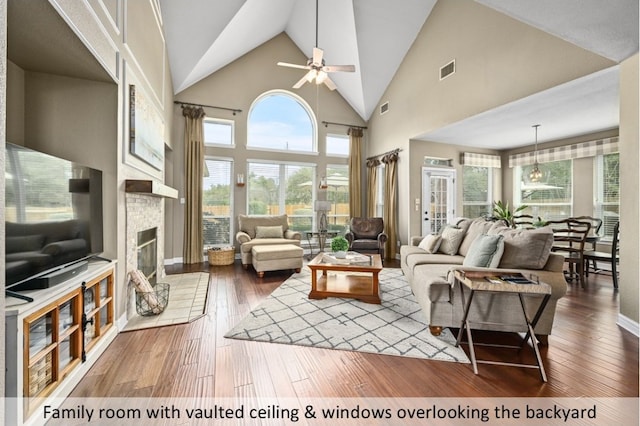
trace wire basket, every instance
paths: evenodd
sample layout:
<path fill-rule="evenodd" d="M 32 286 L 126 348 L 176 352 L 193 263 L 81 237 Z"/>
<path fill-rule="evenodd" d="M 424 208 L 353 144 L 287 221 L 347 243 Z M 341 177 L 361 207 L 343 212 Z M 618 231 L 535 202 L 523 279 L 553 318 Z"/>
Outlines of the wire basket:
<path fill-rule="evenodd" d="M 234 247 L 217 247 L 213 248 L 208 248 L 208 261 L 210 265 L 220 266 L 221 265 L 230 265 L 234 263 L 234 259 L 235 251 Z"/>
<path fill-rule="evenodd" d="M 157 283 L 154 287 L 154 292 L 140 292 L 136 291 L 136 310 L 139 315 L 144 316 L 150 316 L 157 315 L 163 312 L 168 303 L 170 285 L 166 283 Z"/>

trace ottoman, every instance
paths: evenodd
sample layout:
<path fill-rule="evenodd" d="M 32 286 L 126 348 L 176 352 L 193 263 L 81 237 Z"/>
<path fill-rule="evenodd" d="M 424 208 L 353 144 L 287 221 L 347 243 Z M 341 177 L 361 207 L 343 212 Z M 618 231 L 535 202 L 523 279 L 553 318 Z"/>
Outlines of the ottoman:
<path fill-rule="evenodd" d="M 265 271 L 270 271 L 290 269 L 294 269 L 299 273 L 302 267 L 303 251 L 301 247 L 291 244 L 279 244 L 277 245 L 257 245 L 251 248 L 252 256 L 252 264 L 257 273 L 258 277 L 262 278 Z"/>

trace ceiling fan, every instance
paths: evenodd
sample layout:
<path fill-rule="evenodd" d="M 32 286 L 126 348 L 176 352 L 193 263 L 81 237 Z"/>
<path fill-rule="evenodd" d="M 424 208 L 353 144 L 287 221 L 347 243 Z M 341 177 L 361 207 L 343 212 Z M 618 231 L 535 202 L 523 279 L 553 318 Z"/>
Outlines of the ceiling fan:
<path fill-rule="evenodd" d="M 308 59 L 307 64 L 303 65 L 294 64 L 283 62 L 278 62 L 277 65 L 286 67 L 309 70 L 293 87 L 295 90 L 303 86 L 307 82 L 312 83 L 314 80 L 318 85 L 323 83 L 331 90 L 335 90 L 337 85 L 329 78 L 328 74 L 334 72 L 355 72 L 355 65 L 326 65 L 323 56 L 323 50 L 318 47 L 318 0 L 316 0 L 316 44 L 313 50 L 312 57 Z"/>

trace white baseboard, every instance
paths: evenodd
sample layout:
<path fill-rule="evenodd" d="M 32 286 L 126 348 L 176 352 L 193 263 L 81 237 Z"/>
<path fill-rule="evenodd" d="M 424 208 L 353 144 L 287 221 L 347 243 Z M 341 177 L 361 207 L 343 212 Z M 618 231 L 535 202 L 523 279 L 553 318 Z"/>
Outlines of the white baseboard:
<path fill-rule="evenodd" d="M 183 258 L 181 257 L 176 257 L 178 258 L 166 259 L 164 261 L 164 265 L 166 266 L 183 263 Z"/>
<path fill-rule="evenodd" d="M 117 319 L 116 324 L 117 328 L 119 331 L 123 330 L 126 325 L 127 325 L 128 321 L 126 313 Z"/>
<path fill-rule="evenodd" d="M 636 322 L 621 314 L 619 314 L 617 324 L 624 329 L 628 331 L 638 337 L 640 337 L 640 323 Z"/>

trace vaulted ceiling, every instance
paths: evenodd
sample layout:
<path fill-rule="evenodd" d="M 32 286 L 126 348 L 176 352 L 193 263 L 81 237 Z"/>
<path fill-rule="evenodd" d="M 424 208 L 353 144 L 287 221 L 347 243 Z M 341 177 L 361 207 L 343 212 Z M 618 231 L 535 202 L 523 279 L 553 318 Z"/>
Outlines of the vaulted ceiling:
<path fill-rule="evenodd" d="M 174 89 L 177 94 L 284 31 L 306 56 L 310 56 L 316 41 L 316 0 L 160 0 Z M 356 64 L 356 73 L 335 73 L 331 75 L 339 92 L 363 119 L 368 120 L 434 6 L 437 0 L 319 0 L 318 47 L 324 49 L 326 62 L 333 64 Z M 604 3 L 600 0 L 475 0 L 480 3 L 618 63 L 638 51 L 638 0 L 618 0 Z M 542 94 L 547 105 L 558 104 L 562 111 L 582 119 L 580 124 L 567 124 L 566 134 L 546 135 L 550 138 L 604 129 L 617 126 L 618 95 L 617 90 L 617 68 L 581 82 L 573 82 L 568 91 L 561 88 Z M 479 140 L 466 143 L 490 147 L 488 140 L 481 140 L 482 129 L 497 118 L 488 113 L 485 117 L 439 129 L 439 133 L 421 136 L 431 140 L 436 136 L 443 141 L 458 142 L 456 137 L 463 129 L 455 127 L 464 125 L 465 133 L 476 126 Z M 528 112 L 541 98 L 515 103 L 508 112 L 516 119 L 519 115 L 524 120 Z M 588 128 L 578 129 L 574 126 L 584 126 L 584 117 L 600 117 Z M 493 132 L 490 139 L 495 143 L 500 137 Z M 558 112 L 549 111 L 550 119 Z"/>

